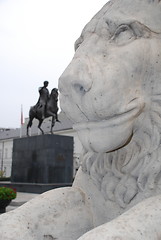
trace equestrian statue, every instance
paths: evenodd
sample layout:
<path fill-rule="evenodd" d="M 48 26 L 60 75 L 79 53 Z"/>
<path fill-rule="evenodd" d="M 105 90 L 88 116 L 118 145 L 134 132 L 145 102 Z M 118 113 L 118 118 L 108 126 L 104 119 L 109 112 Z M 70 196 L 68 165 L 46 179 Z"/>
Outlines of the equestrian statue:
<path fill-rule="evenodd" d="M 33 120 L 35 117 L 39 122 L 38 127 L 43 135 L 44 133 L 44 132 L 41 127 L 42 123 L 45 118 L 52 117 L 51 126 L 50 132 L 53 133 L 52 129 L 53 129 L 54 126 L 56 121 L 59 122 L 57 113 L 59 108 L 57 103 L 58 101 L 58 89 L 54 87 L 49 95 L 49 89 L 48 91 L 47 87 L 49 83 L 48 81 L 44 81 L 44 86 L 39 88 L 39 93 L 40 95 L 38 101 L 35 105 L 30 108 L 29 115 L 29 121 L 27 125 L 27 136 L 29 136 L 29 127 L 31 128 Z"/>

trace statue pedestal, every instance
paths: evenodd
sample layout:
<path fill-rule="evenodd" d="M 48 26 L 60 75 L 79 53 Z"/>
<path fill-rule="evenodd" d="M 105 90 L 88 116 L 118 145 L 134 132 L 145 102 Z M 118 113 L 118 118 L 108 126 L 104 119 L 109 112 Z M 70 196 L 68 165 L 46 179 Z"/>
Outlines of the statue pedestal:
<path fill-rule="evenodd" d="M 52 189 L 56 187 L 67 186 L 71 186 L 73 179 L 73 139 L 72 137 L 56 135 L 51 135 L 47 134 L 49 135 L 44 135 L 15 139 L 13 143 L 13 157 L 11 179 L 11 184 L 18 189 L 16 191 L 28 192 L 41 193 L 48 190 Z"/>

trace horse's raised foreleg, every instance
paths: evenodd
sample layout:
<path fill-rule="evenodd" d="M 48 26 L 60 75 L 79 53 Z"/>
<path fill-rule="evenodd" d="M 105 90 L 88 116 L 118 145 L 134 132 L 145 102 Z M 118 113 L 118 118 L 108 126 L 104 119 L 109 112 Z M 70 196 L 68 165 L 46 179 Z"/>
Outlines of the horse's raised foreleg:
<path fill-rule="evenodd" d="M 39 122 L 38 127 L 40 130 L 43 135 L 44 133 L 44 132 L 41 127 L 41 125 L 43 121 L 43 119 L 40 119 Z"/>
<path fill-rule="evenodd" d="M 55 113 L 53 117 L 52 115 L 51 129 L 51 131 L 50 129 L 51 134 L 53 134 L 53 128 L 55 124 L 56 120 L 56 118 Z"/>
<path fill-rule="evenodd" d="M 31 117 L 30 116 L 29 121 L 27 125 L 27 132 L 26 133 L 28 137 L 29 135 L 29 126 L 31 129 L 33 118 Z"/>

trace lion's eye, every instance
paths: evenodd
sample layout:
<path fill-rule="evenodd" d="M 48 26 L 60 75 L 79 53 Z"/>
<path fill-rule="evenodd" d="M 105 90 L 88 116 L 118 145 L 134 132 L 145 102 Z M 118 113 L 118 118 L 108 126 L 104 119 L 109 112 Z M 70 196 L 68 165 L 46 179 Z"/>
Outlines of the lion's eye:
<path fill-rule="evenodd" d="M 122 25 L 118 27 L 115 32 L 111 39 L 113 42 L 119 45 L 121 45 L 126 44 L 130 42 L 136 38 L 136 36 L 132 28 L 128 25 Z"/>

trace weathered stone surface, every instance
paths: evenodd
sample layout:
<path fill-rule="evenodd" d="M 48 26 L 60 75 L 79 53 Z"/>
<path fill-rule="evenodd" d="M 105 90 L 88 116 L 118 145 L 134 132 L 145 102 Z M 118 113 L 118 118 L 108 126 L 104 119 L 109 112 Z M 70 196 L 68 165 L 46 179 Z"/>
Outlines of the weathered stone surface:
<path fill-rule="evenodd" d="M 160 240 L 161 238 L 161 232 L 160 228 L 161 222 L 161 196 L 159 195 L 154 197 L 146 199 L 123 214 L 114 220 L 108 223 L 104 224 L 85 234 L 83 237 L 79 238 L 79 240 L 91 240 L 95 239 L 108 240 L 150 240 Z"/>
<path fill-rule="evenodd" d="M 83 163 L 71 188 L 60 189 L 48 192 L 42 195 L 13 212 L 0 217 L 0 229 L 1 235 L 5 240 L 30 239 L 65 239 L 75 240 L 91 229 L 96 228 L 79 239 L 85 240 L 106 239 L 140 239 L 144 240 L 151 239 L 161 239 L 161 208 L 161 162 L 160 157 L 161 149 L 160 145 L 161 139 L 161 29 L 161 2 L 157 0 L 112 0 L 103 7 L 85 27 L 80 37 L 76 42 L 76 52 L 74 58 L 60 78 L 59 86 L 61 103 L 61 107 L 75 123 L 74 127 L 77 131 L 84 148 Z"/>
<path fill-rule="evenodd" d="M 42 239 L 47 240 L 59 239 L 64 240 L 76 239 L 89 230 L 94 227 L 91 224 L 92 220 L 90 211 L 85 194 L 83 194 L 80 190 L 69 187 L 64 188 L 56 189 L 42 194 L 16 209 L 0 216 L 1 239 L 8 240 L 15 240 L 19 239 L 28 240 L 38 240 Z"/>

